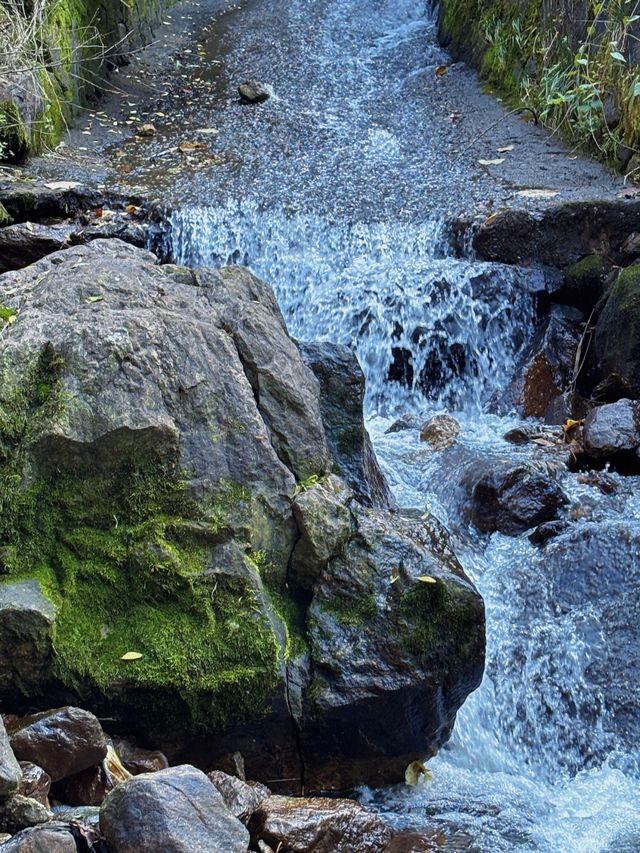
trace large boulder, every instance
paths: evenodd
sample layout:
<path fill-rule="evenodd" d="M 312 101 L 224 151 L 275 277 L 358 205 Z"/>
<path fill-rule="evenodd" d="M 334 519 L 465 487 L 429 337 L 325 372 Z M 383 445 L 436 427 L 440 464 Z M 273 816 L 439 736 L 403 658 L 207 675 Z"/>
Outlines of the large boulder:
<path fill-rule="evenodd" d="M 54 782 L 100 764 L 108 752 L 106 738 L 98 720 L 93 714 L 83 709 L 72 707 L 64 707 L 58 709 L 22 718 L 9 727 L 12 750 L 20 760 L 32 762 L 45 770 Z"/>
<path fill-rule="evenodd" d="M 250 778 L 264 779 L 280 791 L 299 790 L 303 774 L 328 788 L 402 778 L 406 762 L 437 748 L 448 736 L 455 712 L 481 675 L 484 628 L 481 599 L 470 583 L 442 556 L 441 539 L 404 527 L 394 534 L 392 519 L 379 509 L 363 514 L 358 502 L 385 503 L 390 497 L 363 425 L 363 376 L 351 351 L 320 345 L 306 350 L 318 380 L 289 336 L 272 292 L 246 269 L 196 270 L 157 264 L 152 254 L 115 240 L 102 240 L 54 254 L 27 268 L 0 276 L 0 304 L 11 310 L 0 339 L 0 556 L 0 587 L 16 611 L 17 585 L 28 579 L 49 610 L 44 631 L 35 634 L 33 659 L 40 673 L 0 682 L 0 699 L 12 698 L 13 708 L 44 707 L 57 695 L 117 719 L 123 730 L 161 747 L 171 760 L 222 768 L 238 754 Z M 408 579 L 388 587 L 387 541 L 400 564 L 414 565 L 416 553 L 442 578 L 443 596 L 429 598 L 429 627 L 414 625 L 402 592 Z M 321 626 L 352 567 L 363 587 L 359 612 L 367 630 L 345 621 L 347 632 L 362 633 L 370 658 L 361 677 L 339 650 L 345 624 Z M 94 800 L 94 777 L 86 773 L 80 798 Z M 352 743 L 345 729 L 354 719 L 360 728 Z M 337 749 L 356 754 L 357 760 L 340 763 Z M 379 593 L 373 609 L 367 575 Z M 337 461 L 348 483 L 329 472 Z M 327 686 L 331 679 L 339 685 L 332 700 Z M 28 662 L 28 634 L 19 658 Z M 397 721 L 392 735 L 381 719 Z M 375 683 L 376 666 L 387 675 Z"/>
<path fill-rule="evenodd" d="M 105 800 L 100 811 L 100 826 L 112 853 L 184 853 L 246 853 L 249 842 L 249 833 L 242 823 L 229 812 L 220 793 L 201 771 L 189 766 L 180 766 L 150 774 L 137 776 L 117 787 Z"/>
<path fill-rule="evenodd" d="M 640 395 L 640 265 L 634 265 L 622 271 L 609 291 L 603 308 L 598 318 L 594 335 L 591 360 L 593 379 L 597 384 L 596 393 L 601 399 L 612 402 L 622 397 L 637 399 Z"/>
<path fill-rule="evenodd" d="M 68 828 L 60 826 L 42 826 L 23 830 L 14 835 L 11 839 L 3 844 L 3 853 L 46 853 L 77 853 L 77 846 L 73 835 Z"/>
<path fill-rule="evenodd" d="M 321 798 L 300 798 L 272 796 L 262 802 L 250 822 L 252 839 L 265 841 L 273 849 L 285 850 L 290 853 L 380 853 L 391 838 L 391 831 L 378 816 L 365 810 L 363 806 L 353 800 Z"/>
<path fill-rule="evenodd" d="M 354 778 L 367 779 L 373 786 L 402 778 L 407 765 L 429 752 L 434 753 L 449 737 L 461 699 L 478 686 L 482 678 L 484 657 L 484 603 L 449 548 L 446 532 L 435 520 L 423 521 L 361 509 L 355 513 L 356 531 L 344 552 L 331 559 L 316 581 L 309 611 L 312 668 L 310 686 L 305 693 L 300 736 L 305 762 L 306 790 L 347 789 Z"/>

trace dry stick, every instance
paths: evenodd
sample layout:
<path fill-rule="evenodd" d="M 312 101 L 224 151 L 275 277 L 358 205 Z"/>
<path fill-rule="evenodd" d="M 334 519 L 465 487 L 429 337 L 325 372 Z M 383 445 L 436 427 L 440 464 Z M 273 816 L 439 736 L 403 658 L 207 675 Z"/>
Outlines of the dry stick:
<path fill-rule="evenodd" d="M 527 111 L 532 113 L 535 123 L 539 125 L 539 117 L 536 111 L 530 107 L 523 106 L 514 109 L 508 112 L 495 122 L 486 127 L 483 131 L 473 138 L 471 142 L 461 151 L 455 159 L 459 159 L 463 156 L 484 136 L 493 129 L 501 124 L 504 120 L 504 119 L 521 112 Z"/>
<path fill-rule="evenodd" d="M 586 336 L 591 330 L 591 322 L 597 307 L 595 305 L 591 312 L 579 341 L 574 362 L 573 377 L 569 387 L 571 393 L 575 392 L 577 381 L 581 371 L 585 364 L 589 349 L 592 340 L 592 336 L 590 336 L 583 356 L 582 350 Z"/>

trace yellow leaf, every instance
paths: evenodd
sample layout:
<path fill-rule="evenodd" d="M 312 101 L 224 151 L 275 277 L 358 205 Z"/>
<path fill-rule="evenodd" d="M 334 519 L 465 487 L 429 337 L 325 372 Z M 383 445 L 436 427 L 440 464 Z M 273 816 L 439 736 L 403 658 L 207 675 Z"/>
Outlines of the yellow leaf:
<path fill-rule="evenodd" d="M 442 77 L 448 73 L 449 69 L 449 67 L 445 65 L 440 65 L 435 68 L 435 73 L 437 77 Z"/>
<path fill-rule="evenodd" d="M 410 786 L 416 786 L 422 781 L 429 781 L 433 778 L 431 773 L 422 761 L 415 761 L 410 763 L 405 770 L 405 783 Z"/>
<path fill-rule="evenodd" d="M 127 661 L 137 660 L 143 657 L 142 653 L 130 651 L 124 654 L 120 659 Z"/>
<path fill-rule="evenodd" d="M 505 160 L 505 158 L 497 158 L 495 159 L 478 159 L 478 164 L 484 166 L 494 165 L 498 165 L 502 164 Z"/>
<path fill-rule="evenodd" d="M 425 575 L 417 577 L 417 580 L 426 583 L 437 583 L 437 579 L 431 576 Z"/>
<path fill-rule="evenodd" d="M 569 432 L 578 426 L 579 426 L 584 422 L 581 420 L 577 420 L 568 418 L 562 426 L 563 433 L 567 433 Z"/>

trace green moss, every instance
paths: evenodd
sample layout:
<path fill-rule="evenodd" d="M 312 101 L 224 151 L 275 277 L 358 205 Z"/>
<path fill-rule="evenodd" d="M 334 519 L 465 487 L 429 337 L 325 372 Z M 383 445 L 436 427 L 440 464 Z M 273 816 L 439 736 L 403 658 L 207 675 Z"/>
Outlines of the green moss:
<path fill-rule="evenodd" d="M 323 603 L 322 610 L 335 616 L 340 623 L 346 626 L 359 626 L 369 624 L 377 616 L 377 606 L 374 592 L 371 591 L 365 594 L 356 596 L 350 596 L 337 594 L 330 602 Z"/>
<path fill-rule="evenodd" d="M 32 464 L 44 427 L 60 417 L 67 403 L 60 389 L 61 360 L 48 346 L 18 384 L 3 383 L 0 393 L 0 550 L 4 580 L 35 577 L 58 610 L 54 631 L 57 676 L 69 687 L 146 710 L 157 723 L 207 730 L 268 712 L 270 695 L 279 682 L 281 650 L 273 628 L 258 606 L 250 576 L 236 576 L 211 563 L 211 551 L 192 530 L 207 527 L 207 511 L 189 495 L 173 461 L 153 452 L 142 458 L 120 458 L 116 467 L 101 467 L 95 459 L 74 464 L 73 471 Z M 120 660 L 127 651 L 141 652 L 142 658 L 133 662 Z M 230 491 L 237 499 L 242 492 L 232 487 Z"/>
<path fill-rule="evenodd" d="M 0 203 L 0 227 L 3 227 L 12 224 L 13 219 L 6 209 L 2 203 Z"/>
<path fill-rule="evenodd" d="M 578 288 L 599 282 L 606 272 L 606 267 L 604 259 L 599 255 L 588 255 L 564 270 L 565 284 L 571 288 Z"/>
<path fill-rule="evenodd" d="M 10 100 L 0 101 L 0 158 L 13 162 L 17 162 L 24 158 L 29 148 L 29 134 L 16 104 Z"/>

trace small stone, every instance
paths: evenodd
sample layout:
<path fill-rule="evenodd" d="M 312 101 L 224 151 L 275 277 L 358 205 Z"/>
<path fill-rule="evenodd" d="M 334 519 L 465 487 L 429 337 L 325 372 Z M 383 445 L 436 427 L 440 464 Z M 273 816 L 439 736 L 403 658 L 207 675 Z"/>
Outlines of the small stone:
<path fill-rule="evenodd" d="M 422 427 L 420 434 L 420 440 L 427 443 L 435 450 L 442 450 L 454 445 L 456 441 L 461 429 L 459 424 L 453 416 L 446 414 L 440 414 L 432 417 Z"/>
<path fill-rule="evenodd" d="M 269 789 L 264 786 L 253 786 L 235 777 L 218 770 L 214 770 L 207 774 L 209 779 L 221 794 L 229 811 L 246 825 L 253 814 L 259 806 L 270 794 Z"/>
<path fill-rule="evenodd" d="M 145 123 L 139 127 L 137 132 L 138 136 L 145 138 L 153 137 L 156 133 L 156 127 L 151 123 Z"/>
<path fill-rule="evenodd" d="M 64 707 L 23 718 L 10 729 L 11 745 L 17 757 L 21 760 L 29 761 L 43 768 L 54 782 L 100 764 L 108 752 L 106 739 L 99 722 L 95 716 L 87 711 L 72 707 Z"/>
<path fill-rule="evenodd" d="M 23 830 L 12 837 L 10 841 L 3 844 L 3 853 L 77 853 L 77 847 L 73 836 L 69 830 L 64 827 L 43 826 Z"/>
<path fill-rule="evenodd" d="M 419 429 L 421 425 L 421 420 L 415 415 L 408 413 L 393 422 L 391 426 L 385 431 L 385 434 L 390 434 L 411 429 Z"/>
<path fill-rule="evenodd" d="M 628 399 L 622 399 L 614 403 L 606 404 L 592 410 L 586 417 L 583 432 L 583 442 L 586 453 L 595 458 L 604 458 L 614 456 L 619 453 L 633 451 L 640 446 L 640 408 L 638 404 Z"/>
<path fill-rule="evenodd" d="M 23 829 L 45 823 L 52 819 L 53 815 L 48 809 L 35 799 L 19 794 L 15 794 L 5 799 L 0 801 L 0 829 L 13 834 Z"/>
<path fill-rule="evenodd" d="M 530 542 L 537 546 L 542 546 L 550 539 L 566 531 L 569 526 L 568 522 L 560 520 L 546 522 L 538 526 L 528 537 Z"/>
<path fill-rule="evenodd" d="M 241 100 L 246 103 L 262 103 L 269 99 L 271 94 L 265 86 L 259 81 L 253 79 L 247 80 L 240 84 L 238 90 Z"/>
<path fill-rule="evenodd" d="M 22 779 L 19 786 L 18 791 L 21 795 L 34 799 L 49 809 L 49 802 L 48 797 L 51 784 L 51 778 L 41 767 L 29 762 L 20 762 L 20 766 L 22 773 Z"/>

